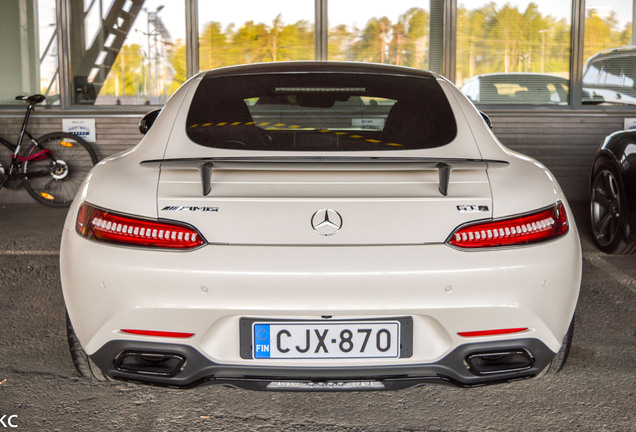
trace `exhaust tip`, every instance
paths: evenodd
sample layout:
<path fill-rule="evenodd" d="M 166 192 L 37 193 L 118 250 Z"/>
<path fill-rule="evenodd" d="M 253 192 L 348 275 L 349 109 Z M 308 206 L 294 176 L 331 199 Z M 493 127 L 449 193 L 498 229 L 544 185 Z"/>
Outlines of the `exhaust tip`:
<path fill-rule="evenodd" d="M 472 353 L 465 358 L 466 365 L 470 371 L 478 375 L 488 375 L 500 373 L 523 371 L 531 368 L 534 364 L 534 359 L 530 353 L 523 349 L 517 349 L 513 350 L 506 350 L 476 353 Z"/>
<path fill-rule="evenodd" d="M 166 376 L 173 376 L 180 372 L 184 368 L 186 361 L 182 355 L 170 353 L 152 353 L 144 352 L 126 351 L 121 353 L 115 358 L 114 368 L 121 372 L 153 375 Z"/>

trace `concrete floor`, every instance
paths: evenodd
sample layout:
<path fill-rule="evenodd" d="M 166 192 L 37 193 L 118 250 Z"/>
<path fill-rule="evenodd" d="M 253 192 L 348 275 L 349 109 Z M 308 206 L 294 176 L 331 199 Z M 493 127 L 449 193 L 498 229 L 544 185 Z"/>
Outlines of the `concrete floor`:
<path fill-rule="evenodd" d="M 65 212 L 36 205 L 0 205 L 0 418 L 9 419 L 22 431 L 336 431 L 636 431 L 636 256 L 608 256 L 597 251 L 590 240 L 586 204 L 573 205 L 581 234 L 584 253 L 582 288 L 576 318 L 576 327 L 572 351 L 564 370 L 554 377 L 469 389 L 440 386 L 428 386 L 394 392 L 360 393 L 264 393 L 210 386 L 184 390 L 164 389 L 118 382 L 95 386 L 78 376 L 68 355 L 64 322 L 64 305 L 59 286 L 58 244 Z"/>

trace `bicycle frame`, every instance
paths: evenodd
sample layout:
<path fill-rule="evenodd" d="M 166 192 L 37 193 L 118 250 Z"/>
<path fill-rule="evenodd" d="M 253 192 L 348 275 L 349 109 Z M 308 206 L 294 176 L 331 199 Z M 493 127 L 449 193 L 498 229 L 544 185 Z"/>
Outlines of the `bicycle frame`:
<path fill-rule="evenodd" d="M 43 149 L 38 152 L 26 157 L 20 155 L 21 148 L 26 135 L 33 143 L 37 144 L 37 140 L 28 132 L 27 127 L 31 114 L 34 109 L 34 104 L 29 103 L 25 115 L 21 128 L 17 144 L 13 145 L 7 142 L 1 142 L 8 148 L 12 151 L 11 160 L 7 175 L 10 176 L 24 161 L 39 161 L 51 157 L 51 151 L 48 149 Z"/>

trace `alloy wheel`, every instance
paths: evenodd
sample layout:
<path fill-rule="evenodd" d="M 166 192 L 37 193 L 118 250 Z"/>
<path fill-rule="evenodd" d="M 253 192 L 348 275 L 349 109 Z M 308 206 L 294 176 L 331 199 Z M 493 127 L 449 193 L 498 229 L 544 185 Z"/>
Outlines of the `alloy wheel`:
<path fill-rule="evenodd" d="M 592 188 L 591 205 L 591 218 L 595 239 L 600 246 L 606 247 L 614 243 L 621 234 L 621 203 L 620 190 L 614 173 L 607 169 L 603 169 L 595 176 Z"/>

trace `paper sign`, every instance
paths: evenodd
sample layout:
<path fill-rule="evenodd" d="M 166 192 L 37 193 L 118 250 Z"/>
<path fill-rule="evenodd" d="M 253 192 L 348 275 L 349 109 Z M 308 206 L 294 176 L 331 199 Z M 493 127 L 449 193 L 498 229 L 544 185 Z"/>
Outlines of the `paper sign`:
<path fill-rule="evenodd" d="M 624 130 L 629 130 L 636 129 L 636 118 L 624 118 Z"/>
<path fill-rule="evenodd" d="M 87 142 L 94 143 L 96 142 L 96 137 L 95 118 L 91 119 L 63 119 L 63 131 L 69 133 L 76 135 L 86 140 Z"/>

